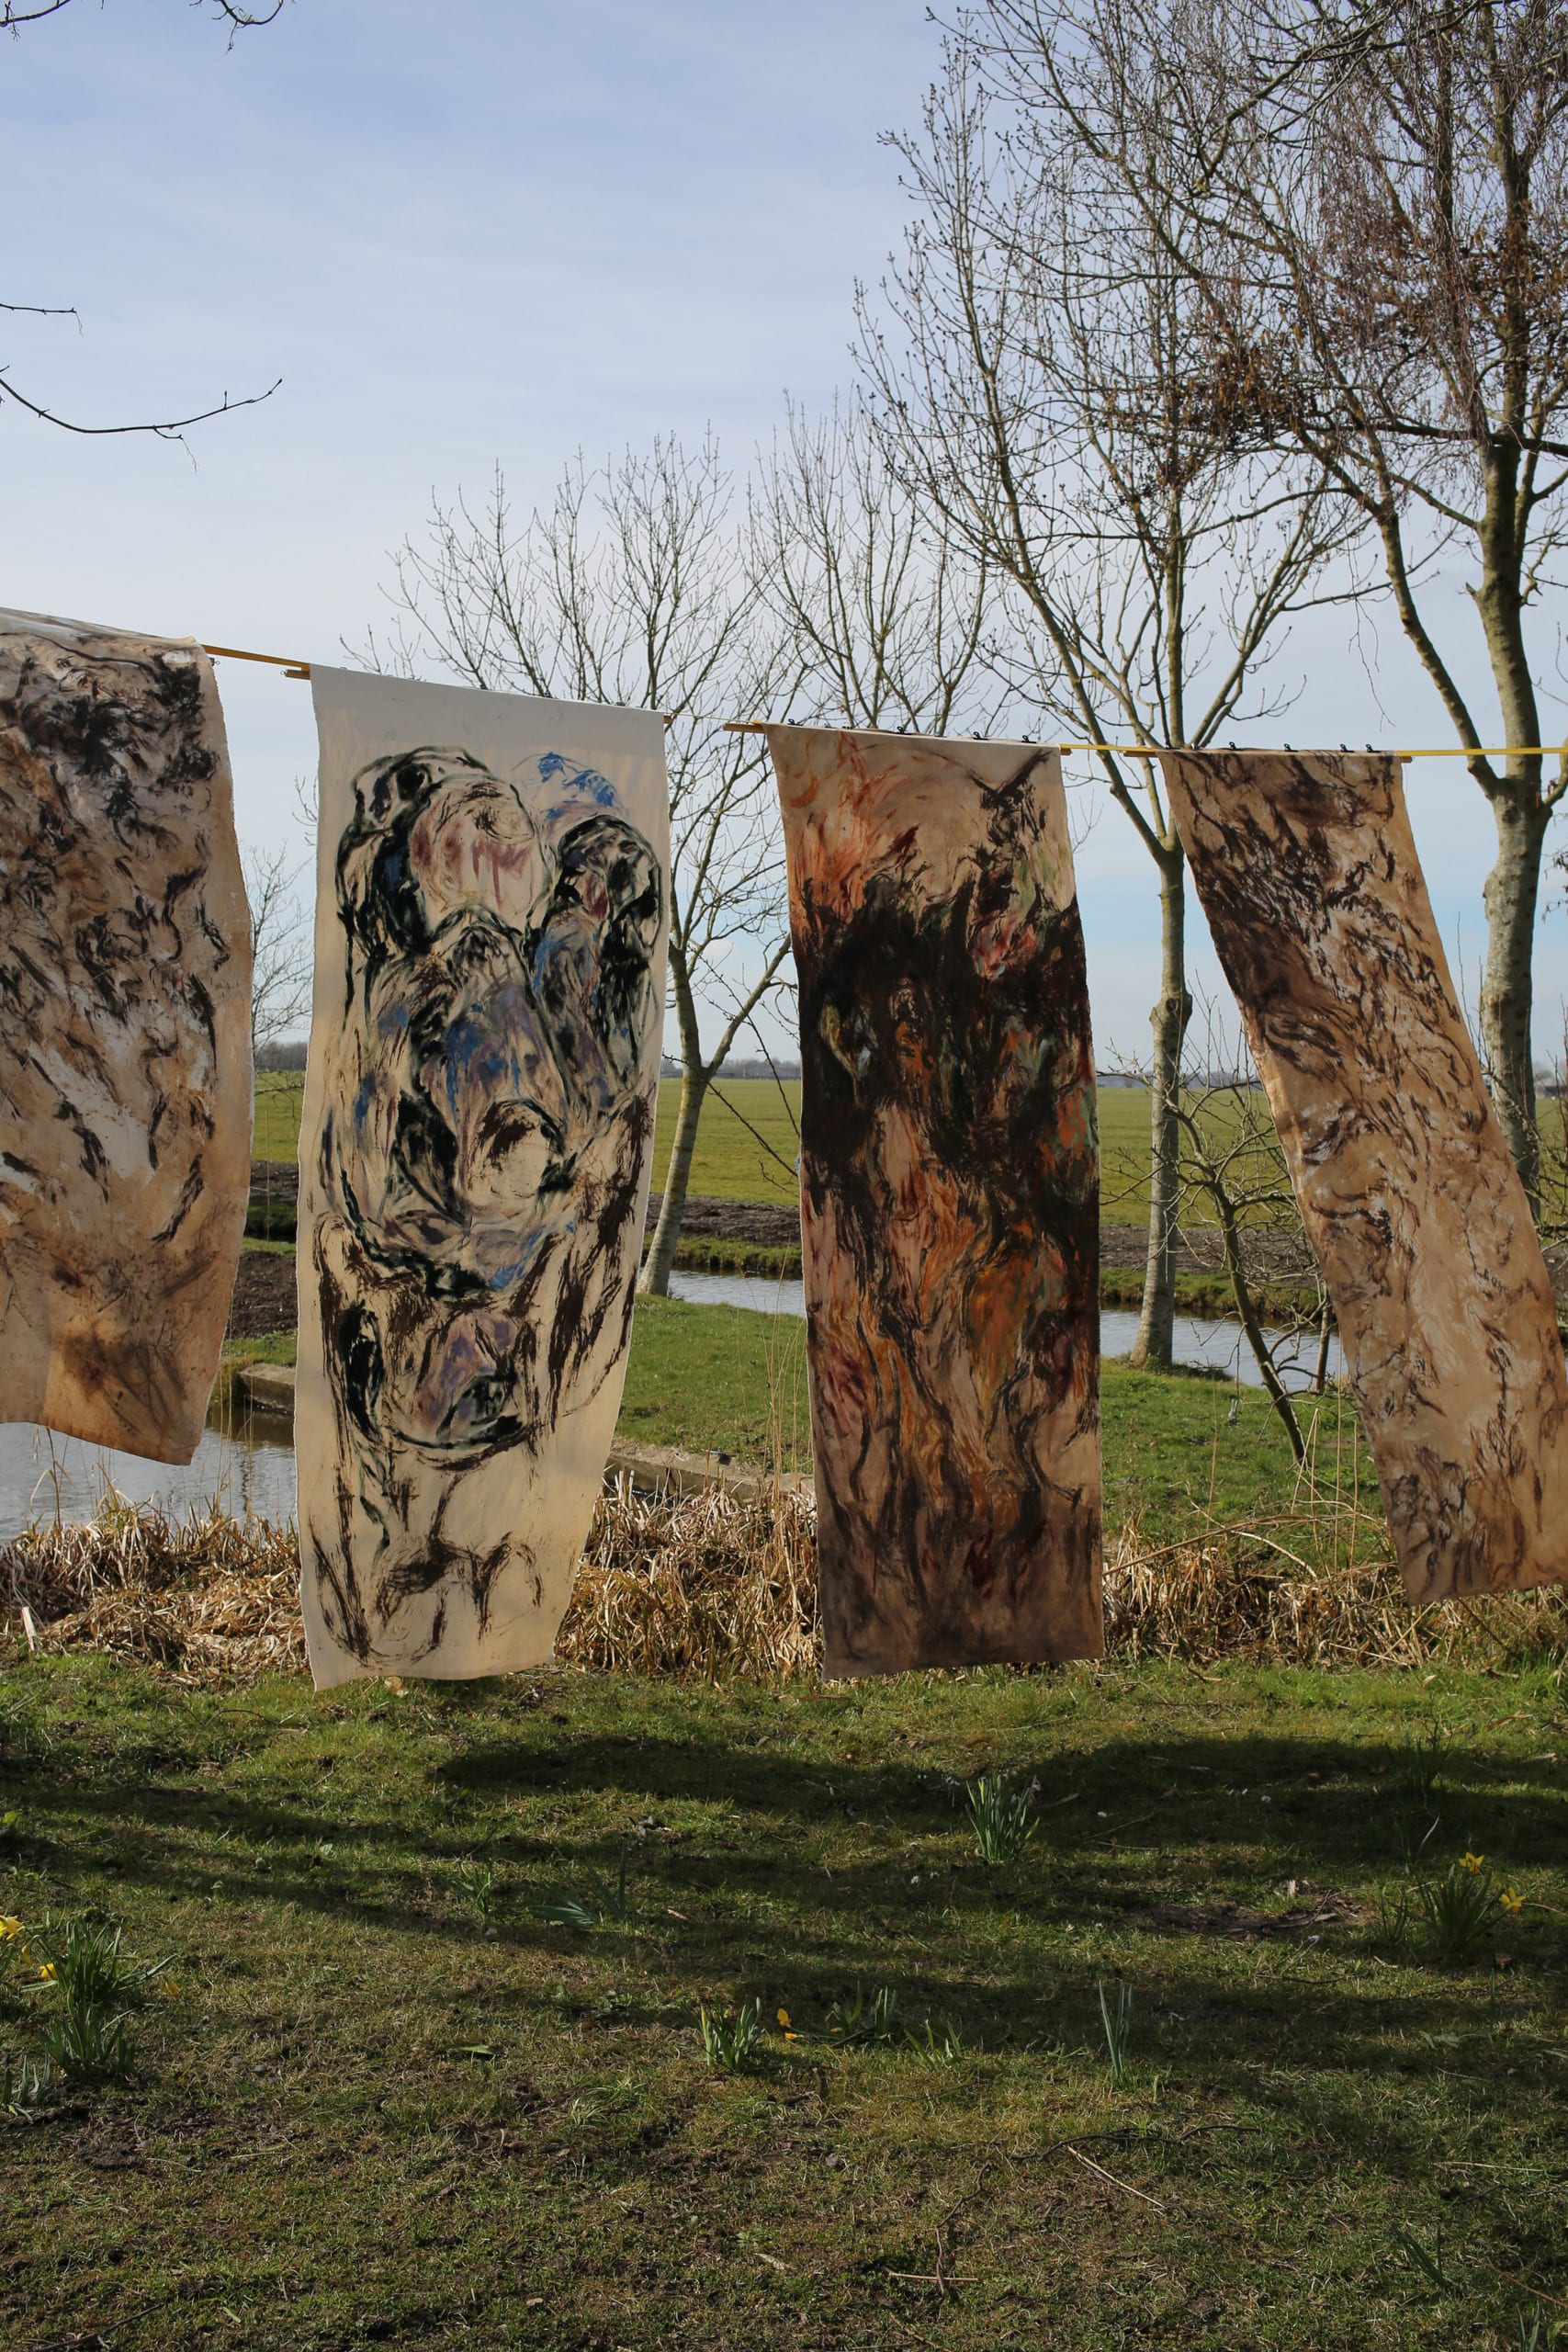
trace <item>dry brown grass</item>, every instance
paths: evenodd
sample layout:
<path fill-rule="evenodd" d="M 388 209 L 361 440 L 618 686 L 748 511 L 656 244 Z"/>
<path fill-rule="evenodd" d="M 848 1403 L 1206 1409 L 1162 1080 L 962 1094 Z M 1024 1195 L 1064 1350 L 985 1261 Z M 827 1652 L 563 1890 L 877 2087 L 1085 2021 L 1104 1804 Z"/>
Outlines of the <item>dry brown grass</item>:
<path fill-rule="evenodd" d="M 42 1650 L 92 1649 L 166 1668 L 186 1679 L 207 1679 L 227 1672 L 252 1679 L 268 1670 L 303 1670 L 307 1659 L 298 1600 L 299 1552 L 294 1530 L 256 1517 L 239 1521 L 216 1509 L 177 1522 L 154 1510 L 140 1510 L 110 1496 L 87 1525 L 43 1522 L 0 1550 L 0 1616 L 10 1637 Z"/>
<path fill-rule="evenodd" d="M 817 1613 L 814 1514 L 810 1501 L 784 1489 L 758 1500 L 736 1500 L 713 1488 L 699 1498 L 672 1498 L 639 1497 L 624 1480 L 607 1496 L 597 1519 L 556 1648 L 561 1659 L 593 1668 L 672 1677 L 768 1679 L 816 1672 L 820 1651 Z"/>
<path fill-rule="evenodd" d="M 1104 1583 L 1107 1651 L 1131 1657 L 1175 1657 L 1201 1664 L 1239 1657 L 1259 1665 L 1391 1668 L 1568 1656 L 1568 1596 L 1562 1587 L 1413 1608 L 1385 1544 L 1365 1547 L 1366 1521 L 1360 1523 L 1364 1556 L 1338 1558 L 1337 1530 L 1327 1511 L 1216 1529 L 1181 1543 L 1145 1547 L 1133 1523 L 1108 1547 Z"/>
<path fill-rule="evenodd" d="M 1105 1591 L 1108 1653 L 1125 1657 L 1178 1657 L 1201 1665 L 1233 1657 L 1268 1665 L 1394 1667 L 1568 1656 L 1568 1598 L 1562 1589 L 1411 1610 L 1385 1549 L 1374 1537 L 1368 1556 L 1340 1560 L 1340 1527 L 1309 1512 L 1147 1547 L 1131 1524 L 1107 1548 Z M 557 1649 L 565 1665 L 676 1679 L 787 1678 L 816 1673 L 819 1656 L 812 1505 L 790 1492 L 741 1501 L 716 1490 L 690 1498 L 648 1498 L 622 1484 L 602 1503 Z M 0 1626 L 8 1641 L 43 1650 L 93 1650 L 150 1663 L 190 1682 L 306 1667 L 297 1599 L 298 1555 L 293 1531 L 262 1521 L 237 1521 L 219 1513 L 180 1523 L 111 1500 L 90 1526 L 40 1525 L 0 1551 Z M 1369 1532 L 1364 1518 L 1350 1530 L 1365 1553 Z"/>

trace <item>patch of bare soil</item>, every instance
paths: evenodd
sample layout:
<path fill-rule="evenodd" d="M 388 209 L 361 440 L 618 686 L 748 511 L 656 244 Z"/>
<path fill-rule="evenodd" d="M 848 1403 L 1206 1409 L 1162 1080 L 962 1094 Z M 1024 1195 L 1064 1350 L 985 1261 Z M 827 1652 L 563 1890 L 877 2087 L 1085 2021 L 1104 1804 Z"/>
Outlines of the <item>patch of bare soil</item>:
<path fill-rule="evenodd" d="M 712 1238 L 746 1242 L 761 1246 L 799 1249 L 801 1237 L 798 1206 L 744 1203 L 707 1196 L 688 1195 L 682 1222 L 682 1238 L 691 1239 Z M 662 1195 L 655 1191 L 649 1197 L 647 1229 L 651 1236 L 660 1211 Z"/>
<path fill-rule="evenodd" d="M 1314 1272 L 1314 1259 L 1303 1234 L 1253 1232 L 1245 1238 L 1244 1251 L 1248 1272 L 1255 1279 L 1311 1282 Z M 1219 1232 L 1198 1227 L 1178 1229 L 1176 1261 L 1179 1271 L 1205 1273 L 1224 1272 L 1224 1254 Z M 1143 1267 L 1146 1261 L 1148 1242 L 1147 1227 L 1105 1225 L 1100 1229 L 1100 1262 L 1107 1268 Z"/>
<path fill-rule="evenodd" d="M 1308 1880 L 1290 1882 L 1287 1909 L 1266 1913 L 1227 1899 L 1208 1905 L 1161 1904 L 1131 1917 L 1129 1924 L 1188 1935 L 1213 1936 L 1235 1941 L 1321 1931 L 1328 1928 L 1363 1925 L 1370 1916 L 1365 1906 L 1333 1890 L 1315 1886 Z"/>
<path fill-rule="evenodd" d="M 231 1340 L 254 1338 L 294 1328 L 297 1318 L 295 1261 L 291 1255 L 248 1249 L 242 1250 L 225 1336 Z"/>
<path fill-rule="evenodd" d="M 251 1168 L 251 1198 L 254 1203 L 296 1204 L 298 1199 L 298 1165 L 296 1161 L 253 1160 Z"/>

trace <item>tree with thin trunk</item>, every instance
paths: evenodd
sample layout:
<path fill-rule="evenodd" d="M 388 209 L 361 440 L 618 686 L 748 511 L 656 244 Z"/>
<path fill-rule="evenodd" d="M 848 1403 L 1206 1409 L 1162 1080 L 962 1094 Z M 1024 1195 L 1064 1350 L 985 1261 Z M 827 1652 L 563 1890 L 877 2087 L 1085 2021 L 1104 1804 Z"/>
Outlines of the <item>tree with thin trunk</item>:
<path fill-rule="evenodd" d="M 673 435 L 598 468 L 576 458 L 565 470 L 552 500 L 515 530 L 502 471 L 483 507 L 435 505 L 423 539 L 407 541 L 394 562 L 399 629 L 383 664 L 410 673 L 430 656 L 475 686 L 659 710 L 667 717 L 672 877 L 669 928 L 669 1000 L 679 1043 L 682 1091 L 658 1220 L 638 1284 L 645 1293 L 667 1295 L 704 1102 L 734 1043 L 770 993 L 789 948 L 776 810 L 761 739 L 724 731 L 724 718 L 765 708 L 788 680 L 787 645 L 757 594 L 733 481 L 711 436 L 690 452 Z M 705 1045 L 704 1015 L 716 1012 L 718 1034 Z"/>
<path fill-rule="evenodd" d="M 253 953 L 251 1029 L 253 1058 L 262 1050 L 297 1036 L 309 1021 L 312 987 L 312 945 L 308 920 L 295 891 L 305 867 L 291 864 L 283 851 L 265 852 L 246 847 L 241 857 L 251 922 Z"/>
<path fill-rule="evenodd" d="M 1496 1110 L 1532 1202 L 1540 1188 L 1531 1033 L 1533 941 L 1546 831 L 1568 787 L 1568 755 L 1539 748 L 1563 722 L 1544 718 L 1561 636 L 1544 607 L 1568 523 L 1568 6 L 1555 0 L 1108 0 L 1125 43 L 1168 61 L 1160 113 L 1184 169 L 1141 190 L 1152 221 L 1173 201 L 1186 227 L 1175 259 L 1211 321 L 1213 381 L 1247 387 L 1247 446 L 1305 456 L 1358 511 L 1371 560 L 1361 587 L 1391 601 L 1495 820 L 1497 856 L 1484 887 L 1487 939 L 1478 1013 Z M 993 12 L 1032 28 L 1039 13 L 1029 0 L 992 0 Z M 1491 696 L 1472 688 L 1481 656 Z"/>
<path fill-rule="evenodd" d="M 982 11 L 950 40 L 919 132 L 897 139 L 915 217 L 877 298 L 861 292 L 858 353 L 888 466 L 947 535 L 1004 587 L 1030 673 L 1020 681 L 1048 724 L 1102 747 L 1122 735 L 1150 745 L 1211 744 L 1224 729 L 1280 707 L 1256 681 L 1289 616 L 1310 603 L 1343 526 L 1316 465 L 1258 459 L 1215 431 L 1208 327 L 1170 254 L 1186 226 L 1173 203 L 1161 236 L 1100 151 L 1105 139 L 1158 144 L 1157 62 L 1070 37 L 1068 19 L 1039 14 L 1028 41 Z M 1133 1363 L 1168 1367 L 1172 1351 L 1181 1051 L 1191 1006 L 1186 982 L 1184 857 L 1153 765 L 1100 747 L 1099 769 L 1156 866 L 1161 907 L 1161 978 L 1155 1008 L 1147 1271 Z M 1171 176 L 1179 160 L 1161 153 L 1149 173 Z"/>

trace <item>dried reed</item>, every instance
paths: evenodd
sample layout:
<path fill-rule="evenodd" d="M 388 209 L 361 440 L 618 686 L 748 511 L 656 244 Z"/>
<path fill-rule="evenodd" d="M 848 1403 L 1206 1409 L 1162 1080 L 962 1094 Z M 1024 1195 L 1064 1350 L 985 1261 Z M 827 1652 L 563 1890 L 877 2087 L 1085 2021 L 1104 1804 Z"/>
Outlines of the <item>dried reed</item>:
<path fill-rule="evenodd" d="M 303 1668 L 306 1651 L 298 1601 L 299 1554 L 293 1529 L 257 1517 L 237 1521 L 212 1505 L 206 1513 L 175 1522 L 158 1511 L 136 1509 L 110 1494 L 89 1524 L 39 1523 L 0 1550 L 0 1621 L 10 1636 L 46 1650 L 89 1649 L 163 1666 L 186 1679 L 204 1680 L 227 1672 L 251 1679 L 266 1670 Z"/>
<path fill-rule="evenodd" d="M 782 1488 L 759 1499 L 737 1500 L 714 1488 L 698 1497 L 649 1498 L 622 1480 L 602 1504 L 556 1647 L 559 1658 L 593 1668 L 673 1677 L 770 1679 L 815 1672 L 821 1649 L 817 1617 L 814 1514 L 808 1499 Z"/>
<path fill-rule="evenodd" d="M 1411 1610 L 1382 1544 L 1362 1517 L 1357 1536 L 1367 1556 L 1338 1566 L 1341 1523 L 1328 1506 L 1149 1546 L 1134 1521 L 1108 1547 L 1104 1583 L 1108 1652 L 1123 1657 L 1174 1657 L 1202 1664 L 1233 1657 L 1272 1666 L 1393 1666 L 1568 1657 L 1568 1597 L 1562 1589 Z M 697 1497 L 649 1498 L 622 1483 L 602 1501 L 556 1651 L 562 1663 L 601 1670 L 678 1679 L 785 1678 L 815 1674 L 819 1659 L 812 1503 L 783 1488 L 753 1501 L 711 1490 Z M 217 1510 L 179 1524 L 110 1498 L 90 1525 L 39 1524 L 0 1550 L 0 1631 L 10 1644 L 51 1651 L 88 1649 L 151 1663 L 186 1681 L 302 1669 L 306 1658 L 297 1600 L 298 1553 L 293 1531 L 261 1520 L 236 1521 Z"/>

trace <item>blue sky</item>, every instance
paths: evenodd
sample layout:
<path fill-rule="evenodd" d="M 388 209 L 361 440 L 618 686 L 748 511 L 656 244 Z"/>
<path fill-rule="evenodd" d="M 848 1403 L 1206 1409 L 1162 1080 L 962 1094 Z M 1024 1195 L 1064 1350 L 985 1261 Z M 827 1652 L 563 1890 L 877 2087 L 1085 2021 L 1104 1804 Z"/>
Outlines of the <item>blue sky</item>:
<path fill-rule="evenodd" d="M 852 283 L 875 277 L 904 218 L 895 164 L 876 134 L 914 119 L 937 51 L 923 0 L 795 0 L 784 9 L 719 1 L 293 0 L 276 25 L 235 42 L 185 0 L 81 0 L 0 47 L 0 103 L 14 193 L 6 298 L 78 306 L 82 321 L 6 319 L 0 351 L 23 389 L 85 422 L 171 413 L 285 379 L 265 407 L 197 430 L 186 451 L 142 440 L 75 441 L 0 408 L 7 514 L 5 600 L 23 606 L 330 660 L 378 618 L 388 549 L 422 522 L 431 494 L 483 486 L 499 458 L 520 504 L 546 492 L 567 456 L 713 426 L 739 467 L 779 420 L 785 389 L 814 405 L 847 380 Z M 1367 639 L 1376 690 L 1339 615 L 1297 632 L 1280 669 L 1310 684 L 1279 729 L 1292 741 L 1442 741 L 1445 734 L 1393 628 Z M 1153 871 L 1121 815 L 1105 808 L 1079 854 L 1100 1051 L 1141 1051 L 1156 970 Z M 291 837 L 294 780 L 314 763 L 308 690 L 233 663 L 222 665 L 243 836 L 265 843 Z M 1428 764 L 1409 771 L 1417 832 L 1450 951 L 1479 952 L 1490 820 L 1461 770 Z M 1560 1038 L 1568 970 L 1568 916 L 1542 922 L 1538 1050 Z M 1199 984 L 1218 992 L 1213 958 L 1194 917 Z M 1459 581 L 1442 592 L 1459 634 Z"/>

